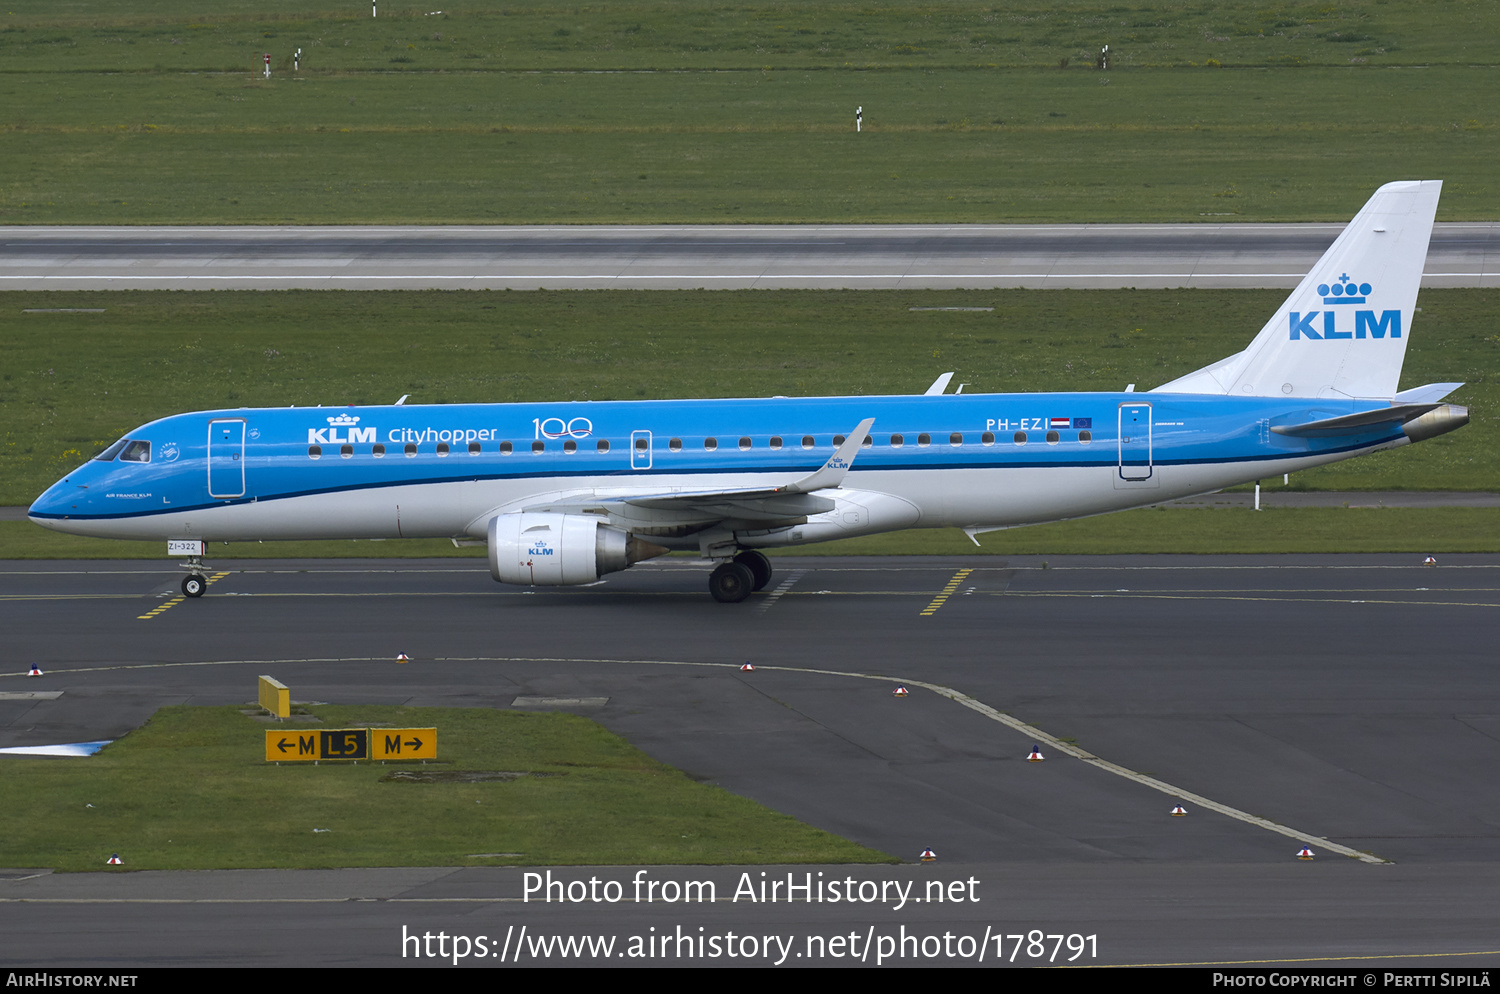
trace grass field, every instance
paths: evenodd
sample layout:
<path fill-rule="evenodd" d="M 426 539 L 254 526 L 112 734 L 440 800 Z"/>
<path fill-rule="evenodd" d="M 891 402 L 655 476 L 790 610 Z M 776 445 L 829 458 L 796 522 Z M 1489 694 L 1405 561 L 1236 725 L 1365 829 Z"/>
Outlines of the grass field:
<path fill-rule="evenodd" d="M 516 9 L 493 3 L 439 16 L 392 8 L 373 19 L 357 4 L 309 9 L 275 2 L 217 5 L 212 16 L 185 2 L 46 4 L 26 1 L 0 21 L 0 223 L 476 223 L 1142 220 L 1346 220 L 1378 184 L 1403 177 L 1447 180 L 1440 220 L 1493 218 L 1500 130 L 1493 99 L 1500 26 L 1493 1 L 1158 5 L 1136 8 L 1090 4 L 992 9 L 966 4 L 712 4 L 702 0 L 593 8 L 551 3 Z M 1105 42 L 1116 60 L 1107 72 L 1084 66 Z M 260 56 L 273 49 L 274 78 L 260 78 Z M 853 133 L 854 107 L 864 107 L 865 132 Z M 290 55 L 300 46 L 306 61 L 293 73 Z"/>
<path fill-rule="evenodd" d="M 320 720 L 286 727 L 437 727 L 440 762 L 429 764 L 269 764 L 264 761 L 263 731 L 284 727 L 253 720 L 234 708 L 169 707 L 143 726 L 90 759 L 6 758 L 0 770 L 0 804 L 7 813 L 7 830 L 0 839 L 0 865 L 100 871 L 111 853 L 120 853 L 126 870 L 279 867 L 649 864 L 720 864 L 896 862 L 892 857 L 854 845 L 667 768 L 586 719 L 566 714 L 436 708 L 323 706 L 309 709 Z M 527 774 L 509 781 L 431 783 L 393 782 L 384 778 L 399 768 L 427 772 L 494 771 Z"/>
<path fill-rule="evenodd" d="M 7 346 L 0 396 L 0 504 L 29 504 L 44 488 L 133 427 L 184 410 L 245 406 L 381 404 L 410 393 L 413 403 L 904 393 L 919 392 L 947 369 L 972 392 L 1146 389 L 1241 349 L 1281 303 L 1280 291 L 1000 291 L 369 292 L 197 292 L 9 293 L 0 298 L 0 334 Z M 1499 407 L 1494 378 L 1500 346 L 1493 322 L 1495 290 L 1428 290 L 1422 294 L 1401 385 L 1465 380 L 1455 400 L 1471 407 L 1471 426 L 1416 445 L 1296 475 L 1294 485 L 1307 488 L 1500 490 L 1500 451 L 1488 441 Z M 993 312 L 911 312 L 911 306 L 993 305 Z M 103 313 L 26 313 L 29 308 L 103 308 Z"/>
<path fill-rule="evenodd" d="M 1135 6 L 1086 0 L 986 5 L 951 0 L 801 3 L 784 0 L 741 0 L 731 6 L 712 0 L 627 0 L 601 5 L 544 0 L 524 6 L 486 0 L 435 13 L 385 1 L 374 18 L 363 0 L 220 0 L 208 7 L 197 0 L 137 0 L 127 6 L 105 0 L 7 0 L 0 25 L 0 59 L 19 69 L 66 67 L 78 71 L 260 71 L 262 52 L 271 51 L 276 70 L 291 70 L 294 50 L 301 47 L 307 71 L 506 69 L 641 69 L 997 67 L 1056 67 L 1065 58 L 1075 65 L 1093 65 L 1103 44 L 1110 44 L 1113 67 L 1493 64 L 1499 32 L 1493 0 L 1442 0 L 1426 3 L 1383 0 L 1246 2 L 1164 0 Z"/>

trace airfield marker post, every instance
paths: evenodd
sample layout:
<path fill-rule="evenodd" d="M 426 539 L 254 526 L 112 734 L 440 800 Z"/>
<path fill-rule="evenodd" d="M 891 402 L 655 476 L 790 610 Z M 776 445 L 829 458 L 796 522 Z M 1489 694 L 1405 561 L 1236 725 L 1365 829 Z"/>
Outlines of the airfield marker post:
<path fill-rule="evenodd" d="M 264 77 L 267 79 L 271 78 L 271 56 L 269 52 L 264 55 Z"/>

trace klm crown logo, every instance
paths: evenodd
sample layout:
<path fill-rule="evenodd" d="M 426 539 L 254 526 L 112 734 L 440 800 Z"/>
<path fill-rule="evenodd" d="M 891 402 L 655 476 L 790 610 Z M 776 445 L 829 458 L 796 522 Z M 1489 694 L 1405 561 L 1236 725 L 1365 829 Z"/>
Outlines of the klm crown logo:
<path fill-rule="evenodd" d="M 1348 328 L 1348 311 L 1327 310 L 1289 313 L 1289 340 L 1393 340 L 1402 338 L 1402 317 L 1400 309 L 1385 309 L 1377 314 L 1372 308 L 1353 311 L 1353 329 Z M 1316 289 L 1326 307 L 1366 304 L 1373 290 L 1372 284 L 1357 282 L 1344 272 L 1333 282 L 1319 284 Z"/>
<path fill-rule="evenodd" d="M 1347 274 L 1342 274 L 1337 281 L 1331 284 L 1320 284 L 1316 290 L 1322 297 L 1325 305 L 1344 305 L 1365 303 L 1368 296 L 1372 291 L 1372 285 L 1368 283 L 1354 283 Z"/>
<path fill-rule="evenodd" d="M 341 414 L 325 418 L 330 427 L 322 429 L 308 429 L 308 445 L 351 443 L 355 444 L 364 443 L 374 443 L 376 438 L 376 427 L 357 428 L 359 417 Z M 341 435 L 340 428 L 346 428 L 349 430 Z"/>

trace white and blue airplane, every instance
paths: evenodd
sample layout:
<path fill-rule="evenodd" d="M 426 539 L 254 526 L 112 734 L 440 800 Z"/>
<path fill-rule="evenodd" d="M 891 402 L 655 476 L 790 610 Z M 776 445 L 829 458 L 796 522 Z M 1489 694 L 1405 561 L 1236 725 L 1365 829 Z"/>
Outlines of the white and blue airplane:
<path fill-rule="evenodd" d="M 716 563 L 708 587 L 718 601 L 740 602 L 771 579 L 771 563 L 760 550 L 910 528 L 960 527 L 974 538 L 982 532 L 1150 505 L 1420 441 L 1467 424 L 1467 409 L 1441 402 L 1462 383 L 1438 383 L 1397 392 L 1441 182 L 1411 181 L 1382 186 L 1244 351 L 1143 393 L 947 394 L 948 373 L 922 395 L 406 406 L 216 410 L 171 416 L 137 428 L 47 490 L 29 509 L 31 522 L 80 535 L 169 541 L 169 552 L 187 555 L 183 593 L 200 597 L 206 587 L 201 558 L 207 541 L 428 537 L 487 542 L 490 570 L 499 582 L 528 585 L 583 584 L 672 550 L 691 550 Z"/>

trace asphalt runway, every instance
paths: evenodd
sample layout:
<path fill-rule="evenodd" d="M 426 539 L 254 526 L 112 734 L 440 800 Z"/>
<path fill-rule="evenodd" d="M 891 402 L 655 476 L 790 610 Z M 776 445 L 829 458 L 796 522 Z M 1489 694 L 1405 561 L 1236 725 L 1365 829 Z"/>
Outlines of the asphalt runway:
<path fill-rule="evenodd" d="M 1083 288 L 1294 287 L 1345 225 L 1204 223 L 1184 225 L 782 225 L 467 227 L 0 227 L 0 289 L 447 289 L 915 288 L 1078 287 Z M 1500 223 L 1439 223 L 1434 230 L 1422 285 L 1429 287 L 1500 286 Z"/>
<path fill-rule="evenodd" d="M 0 611 L 15 667 L 0 679 L 0 748 L 118 737 L 165 703 L 244 703 L 262 672 L 284 680 L 297 700 L 510 708 L 521 697 L 589 715 L 668 764 L 906 861 L 897 867 L 649 868 L 647 880 L 715 887 L 716 901 L 631 900 L 637 868 L 554 869 L 558 881 L 617 881 L 624 901 L 524 901 L 524 868 L 294 872 L 53 874 L 21 868 L 0 872 L 1 960 L 12 965 L 437 965 L 402 938 L 429 933 L 485 942 L 483 964 L 592 961 L 625 965 L 874 962 L 883 945 L 904 965 L 1058 961 L 995 935 L 1055 935 L 1063 958 L 1077 936 L 1077 962 L 1463 967 L 1500 965 L 1500 682 L 1492 640 L 1500 601 L 1500 557 L 1474 555 L 1423 567 L 1416 556 L 1126 557 L 839 559 L 784 557 L 768 590 L 739 606 L 713 603 L 698 564 L 643 564 L 594 586 L 530 591 L 494 584 L 481 561 L 211 562 L 224 576 L 197 602 L 175 598 L 178 573 L 168 563 L 0 563 Z M 743 881 L 786 880 L 845 881 L 860 894 L 895 884 L 947 900 L 735 901 Z M 540 939 L 617 941 L 570 958 Z M 0 763 L 89 761 L 0 756 Z M 743 955 L 721 952 L 733 932 Z"/>

